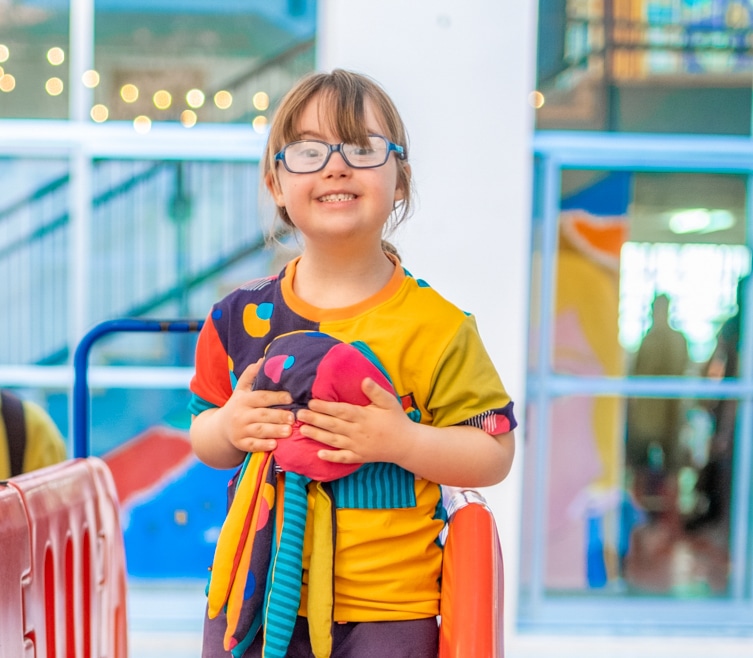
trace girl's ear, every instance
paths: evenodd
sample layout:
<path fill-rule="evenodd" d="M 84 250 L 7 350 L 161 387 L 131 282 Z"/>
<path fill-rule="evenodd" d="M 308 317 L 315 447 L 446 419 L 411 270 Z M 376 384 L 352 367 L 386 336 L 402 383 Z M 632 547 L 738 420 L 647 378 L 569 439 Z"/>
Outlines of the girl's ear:
<path fill-rule="evenodd" d="M 411 177 L 411 168 L 410 164 L 404 164 L 403 167 L 404 167 L 405 175 L 404 177 L 398 176 L 397 181 L 394 201 L 401 201 L 405 199 L 405 195 L 406 191 L 402 182 L 404 180 L 410 181 Z"/>
<path fill-rule="evenodd" d="M 278 207 L 285 207 L 284 199 L 281 187 L 278 179 L 274 172 L 268 172 L 265 177 L 265 184 Z"/>

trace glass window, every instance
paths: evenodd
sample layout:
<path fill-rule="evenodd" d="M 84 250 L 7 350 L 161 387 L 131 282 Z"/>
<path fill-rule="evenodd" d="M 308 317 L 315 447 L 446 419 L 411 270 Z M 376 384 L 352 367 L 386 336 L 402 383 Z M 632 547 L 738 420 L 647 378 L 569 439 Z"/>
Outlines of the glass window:
<path fill-rule="evenodd" d="M 234 0 L 207 0 L 188 3 L 95 0 L 95 45 L 93 69 L 85 74 L 85 83 L 93 89 L 91 118 L 95 121 L 118 120 L 135 121 L 145 130 L 153 121 L 179 121 L 189 128 L 198 122 L 251 123 L 261 132 L 265 129 L 271 111 L 293 81 L 313 68 L 314 6 L 312 2 L 238 2 Z"/>
<path fill-rule="evenodd" d="M 70 3 L 17 0 L 0 9 L 0 118 L 68 119 L 72 85 L 87 97 L 91 120 L 97 122 L 138 119 L 141 130 L 152 121 L 179 121 L 190 128 L 198 122 L 251 123 L 263 132 L 271 111 L 292 82 L 313 68 L 314 56 L 315 3 L 311 1 L 238 2 L 234 0 L 200 0 L 189 3 L 94 0 L 94 61 L 83 71 L 71 72 Z M 91 44 L 77 43 L 79 62 L 86 61 Z"/>
<path fill-rule="evenodd" d="M 69 206 L 68 195 L 68 161 L 53 159 L 0 158 L 0 280 L 14 283 L 0 286 L 0 307 L 13 311 L 0 313 L 0 364 L 40 363 L 63 347 L 65 342 L 69 294 L 67 278 L 69 268 L 68 235 Z"/>
<path fill-rule="evenodd" d="M 264 250 L 264 224 L 258 220 L 258 166 L 256 162 L 225 162 L 141 160 L 110 160 L 94 162 L 91 243 L 90 301 L 94 322 L 104 318 L 144 316 L 204 317 L 222 284 L 237 285 L 243 282 L 234 278 L 234 265 L 243 264 L 247 276 L 268 274 L 269 255 Z"/>
<path fill-rule="evenodd" d="M 750 608 L 751 554 L 749 471 L 751 467 L 750 421 L 753 410 L 744 334 L 751 264 L 748 173 L 724 171 L 720 154 L 716 171 L 682 170 L 682 155 L 675 154 L 675 165 L 646 169 L 565 166 L 568 157 L 598 162 L 602 157 L 620 160 L 604 143 L 591 152 L 568 153 L 568 147 L 540 160 L 535 183 L 532 295 L 522 543 L 521 626 L 554 626 L 574 620 L 585 632 L 629 624 L 636 632 L 649 627 L 646 620 L 680 628 L 691 622 L 706 627 L 725 623 L 704 603 L 720 600 L 742 606 L 729 616 L 742 624 Z M 672 606 L 677 600 L 694 601 L 694 608 Z"/>
<path fill-rule="evenodd" d="M 67 2 L 41 3 L 30 0 L 17 0 L 0 6 L 0 118 L 31 118 L 62 119 L 68 117 L 69 77 L 69 11 Z"/>
<path fill-rule="evenodd" d="M 737 282 L 750 271 L 750 253 L 746 243 L 746 178 L 740 175 L 691 173 L 566 170 L 562 173 L 561 208 L 558 235 L 556 294 L 557 332 L 564 337 L 555 346 L 554 365 L 555 371 L 608 375 L 637 374 L 698 375 L 713 352 L 722 323 L 737 312 Z M 658 296 L 667 302 L 662 321 L 681 333 L 687 344 L 688 364 L 665 372 L 646 372 L 643 365 L 636 374 L 633 367 L 637 351 L 652 322 L 652 306 Z M 599 326 L 599 341 L 590 348 L 598 353 L 599 367 L 585 365 L 575 344 L 590 337 L 574 335 L 575 327 Z M 584 306 L 582 295 L 584 281 L 590 286 L 589 302 Z"/>
<path fill-rule="evenodd" d="M 244 277 L 269 274 L 269 253 L 264 250 L 264 224 L 255 219 L 259 207 L 256 162 L 224 162 L 128 160 L 100 160 L 93 163 L 89 270 L 88 274 L 89 326 L 105 318 L 142 316 L 203 317 L 223 286 L 239 285 Z M 0 278 L 15 285 L 0 287 L 0 304 L 14 312 L 0 314 L 0 332 L 6 339 L 0 345 L 1 364 L 60 364 L 68 358 L 69 300 L 70 181 L 67 160 L 5 158 L 0 160 Z"/>
<path fill-rule="evenodd" d="M 540 0 L 537 94 L 535 100 L 538 129 L 575 129 L 599 131 L 728 134 L 750 135 L 751 115 L 751 74 L 753 62 L 749 46 L 752 38 L 752 8 L 749 3 L 725 0 Z"/>

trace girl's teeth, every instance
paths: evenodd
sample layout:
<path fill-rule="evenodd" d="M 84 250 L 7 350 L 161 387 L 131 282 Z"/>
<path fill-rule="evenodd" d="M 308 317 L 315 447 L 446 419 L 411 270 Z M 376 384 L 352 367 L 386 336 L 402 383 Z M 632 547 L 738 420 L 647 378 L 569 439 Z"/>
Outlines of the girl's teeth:
<path fill-rule="evenodd" d="M 351 194 L 330 194 L 332 195 L 327 195 L 320 198 L 320 201 L 325 202 L 340 201 L 344 201 L 351 200 L 355 198 L 355 196 Z"/>

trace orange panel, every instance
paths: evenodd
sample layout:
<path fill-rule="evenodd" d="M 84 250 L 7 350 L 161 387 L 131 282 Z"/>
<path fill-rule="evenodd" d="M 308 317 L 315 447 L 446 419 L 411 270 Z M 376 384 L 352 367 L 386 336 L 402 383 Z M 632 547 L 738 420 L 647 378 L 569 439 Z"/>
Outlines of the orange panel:
<path fill-rule="evenodd" d="M 501 548 L 493 516 L 479 495 L 474 492 L 462 492 L 473 497 L 450 517 L 447 540 L 445 546 L 442 579 L 440 642 L 439 658 L 503 658 L 504 652 L 503 633 L 503 598 L 504 574 Z"/>

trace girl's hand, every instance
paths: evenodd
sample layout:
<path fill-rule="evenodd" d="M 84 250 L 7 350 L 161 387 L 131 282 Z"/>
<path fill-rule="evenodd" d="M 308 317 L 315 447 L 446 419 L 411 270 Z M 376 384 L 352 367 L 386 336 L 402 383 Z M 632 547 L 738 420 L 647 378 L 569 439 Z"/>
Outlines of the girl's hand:
<path fill-rule="evenodd" d="M 461 487 L 480 487 L 493 485 L 504 479 L 510 471 L 515 451 L 514 435 L 512 431 L 494 436 L 477 427 L 462 425 L 438 427 L 413 422 L 404 412 L 401 404 L 392 393 L 386 391 L 367 377 L 362 383 L 362 389 L 371 402 L 365 406 L 318 400 L 311 400 L 309 408 L 296 412 L 301 423 L 300 433 L 334 448 L 318 450 L 318 456 L 325 461 L 343 463 L 392 462 L 422 478 L 443 484 Z"/>
<path fill-rule="evenodd" d="M 406 435 L 415 424 L 406 415 L 395 395 L 385 390 L 371 379 L 367 378 L 362 381 L 362 390 L 372 403 L 365 406 L 321 400 L 311 400 L 307 409 L 299 410 L 296 417 L 304 424 L 300 429 L 301 434 L 332 447 L 333 450 L 320 450 L 317 455 L 323 460 L 337 463 L 400 462 L 408 445 Z"/>
<path fill-rule="evenodd" d="M 248 452 L 264 452 L 274 450 L 277 445 L 277 440 L 290 436 L 295 419 L 292 411 L 270 407 L 292 403 L 289 392 L 280 391 L 252 390 L 253 383 L 261 367 L 262 359 L 249 365 L 241 375 L 230 397 L 223 407 L 208 409 L 193 418 L 190 429 L 190 439 L 195 453 L 202 462 L 215 468 L 233 468 L 240 464 Z"/>
<path fill-rule="evenodd" d="M 285 391 L 252 390 L 253 383 L 261 367 L 262 359 L 246 368 L 239 378 L 232 394 L 224 406 L 216 411 L 216 420 L 224 430 L 225 439 L 234 447 L 243 453 L 269 451 L 276 449 L 278 439 L 290 436 L 295 417 L 292 411 L 286 409 L 270 408 L 279 405 L 291 404 L 292 399 L 289 393 Z"/>

